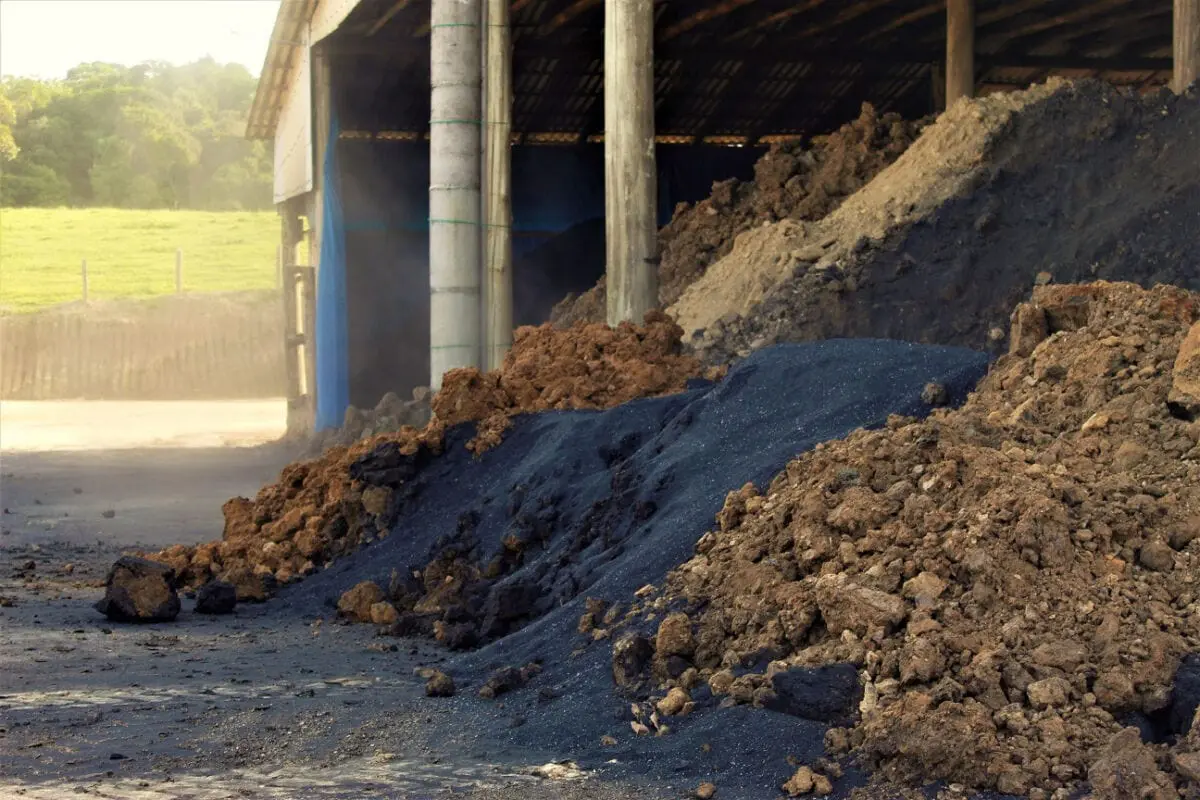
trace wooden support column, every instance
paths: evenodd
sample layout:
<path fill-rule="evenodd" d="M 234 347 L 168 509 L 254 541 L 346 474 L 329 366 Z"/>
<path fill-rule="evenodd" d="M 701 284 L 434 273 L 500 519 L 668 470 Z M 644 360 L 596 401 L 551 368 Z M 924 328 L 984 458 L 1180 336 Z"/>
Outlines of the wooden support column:
<path fill-rule="evenodd" d="M 310 265 L 319 266 L 320 247 L 324 201 L 324 163 L 329 141 L 329 129 L 331 118 L 331 77 L 328 57 L 321 51 L 315 49 L 311 52 L 313 149 L 313 189 L 309 196 L 309 208 L 308 217 L 311 229 L 310 240 Z"/>
<path fill-rule="evenodd" d="M 946 80 L 946 106 L 948 107 L 961 97 L 973 97 L 975 88 L 975 0 L 947 0 Z"/>
<path fill-rule="evenodd" d="M 658 305 L 657 185 L 656 181 L 653 32 L 654 20 L 652 0 L 605 0 L 605 52 L 604 69 L 607 319 L 611 326 L 627 320 L 640 323 L 646 312 Z"/>
<path fill-rule="evenodd" d="M 1191 85 L 1200 80 L 1200 0 L 1174 0 L 1173 42 L 1174 72 L 1173 86 L 1176 92 L 1182 93 Z"/>
<path fill-rule="evenodd" d="M 324 165 L 329 143 L 332 98 L 329 56 L 318 48 L 310 52 L 312 81 L 313 157 L 313 190 L 309 194 L 309 271 L 303 273 L 307 279 L 300 279 L 300 316 L 303 339 L 303 367 L 305 394 L 307 399 L 310 427 L 316 424 L 317 390 L 316 384 L 317 366 L 315 331 L 317 282 L 320 274 L 321 243 L 324 227 Z"/>
<path fill-rule="evenodd" d="M 430 254 L 430 385 L 436 392 L 446 371 L 457 368 L 480 366 L 481 326 L 480 282 L 481 264 L 481 129 L 482 125 L 481 0 L 432 0 L 430 33 L 431 89 L 429 208 Z"/>
<path fill-rule="evenodd" d="M 500 368 L 511 346 L 513 329 L 511 170 L 512 57 L 509 0 L 485 0 L 487 8 L 484 42 L 484 98 L 485 114 L 484 137 L 484 230 L 485 368 L 491 370 Z"/>
<path fill-rule="evenodd" d="M 295 204 L 289 199 L 278 205 L 281 221 L 281 238 L 280 261 L 281 295 L 284 312 L 284 350 L 287 408 L 287 420 L 286 429 L 290 433 L 303 431 L 307 432 L 311 423 L 311 410 L 308 405 L 302 378 L 301 357 L 303 337 L 300 331 L 300 304 L 298 299 L 295 266 L 297 262 L 297 251 L 303 237 L 303 225 Z"/>

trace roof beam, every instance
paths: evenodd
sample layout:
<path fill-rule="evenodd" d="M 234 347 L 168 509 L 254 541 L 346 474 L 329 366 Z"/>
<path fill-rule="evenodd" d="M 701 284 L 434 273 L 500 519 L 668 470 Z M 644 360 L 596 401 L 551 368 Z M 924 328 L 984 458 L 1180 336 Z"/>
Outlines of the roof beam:
<path fill-rule="evenodd" d="M 714 6 L 700 10 L 666 28 L 660 36 L 660 41 L 667 41 L 700 25 L 731 13 L 741 7 L 754 2 L 754 0 L 723 0 Z M 821 2 L 821 0 L 809 0 L 809 5 Z"/>
<path fill-rule="evenodd" d="M 992 35 L 980 38 L 980 49 L 994 51 L 1008 48 L 1013 42 L 1018 42 L 1024 37 L 1045 31 L 1070 25 L 1074 23 L 1096 17 L 1109 9 L 1129 4 L 1129 0 L 1089 0 L 1084 6 L 1068 13 L 1054 15 L 1022 26 L 1013 30 L 999 31 Z"/>
<path fill-rule="evenodd" d="M 891 32 L 932 16 L 940 15 L 945 11 L 946 5 L 945 0 L 937 0 L 935 2 L 902 15 L 883 25 L 873 30 L 859 40 L 863 42 L 869 42 L 880 38 Z"/>
<path fill-rule="evenodd" d="M 411 0 L 397 0 L 366 32 L 366 37 L 371 37 L 377 34 L 396 15 L 410 4 Z"/>

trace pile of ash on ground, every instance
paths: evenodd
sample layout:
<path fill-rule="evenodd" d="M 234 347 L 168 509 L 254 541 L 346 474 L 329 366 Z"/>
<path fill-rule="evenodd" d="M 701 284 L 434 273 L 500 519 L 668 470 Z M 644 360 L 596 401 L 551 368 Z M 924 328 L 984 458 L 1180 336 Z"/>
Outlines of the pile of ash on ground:
<path fill-rule="evenodd" d="M 333 447 L 347 447 L 362 439 L 370 439 L 381 434 L 397 434 L 405 427 L 422 428 L 429 423 L 432 413 L 430 400 L 432 393 L 428 387 L 418 387 L 413 390 L 411 400 L 402 400 L 393 391 L 384 395 L 374 409 L 361 409 L 351 405 L 346 410 L 343 424 L 340 428 L 321 431 L 313 435 L 307 442 L 305 456 L 313 459 Z"/>
<path fill-rule="evenodd" d="M 667 310 L 687 332 L 687 342 L 716 364 L 772 343 L 839 337 L 879 337 L 980 347 L 1002 347 L 1008 313 L 1036 281 L 1066 283 L 1101 279 L 1173 284 L 1200 290 L 1200 165 L 1188 144 L 1200 136 L 1200 93 L 1140 95 L 1090 81 L 1054 80 L 1022 91 L 957 102 L 886 170 L 822 219 L 812 222 L 783 221 L 745 233 L 727 256 L 714 264 Z"/>
<path fill-rule="evenodd" d="M 696 542 L 695 555 L 669 575 L 663 592 L 637 601 L 625 634 L 615 624 L 614 666 L 630 667 L 630 652 L 641 652 L 626 681 L 646 680 L 673 710 L 713 701 L 785 711 L 797 704 L 797 689 L 812 691 L 812 669 L 851 665 L 863 684 L 856 720 L 826 737 L 833 754 L 848 753 L 887 780 L 916 785 L 939 780 L 1033 798 L 1066 798 L 1087 782 L 1098 800 L 1140 797 L 1173 798 L 1200 778 L 1199 727 L 1191 725 L 1200 691 L 1200 639 L 1200 295 L 1173 287 L 1097 284 L 1041 288 L 1014 312 L 1012 352 L 999 360 L 962 408 L 938 411 L 924 421 L 894 418 L 884 430 L 859 431 L 794 459 L 761 493 L 751 484 L 729 495 L 713 529 Z M 583 628 L 601 625 L 593 614 Z"/>
<path fill-rule="evenodd" d="M 262 600 L 278 585 L 308 575 L 336 558 L 388 534 L 392 522 L 412 499 L 415 478 L 442 450 L 444 432 L 451 426 L 473 422 L 475 434 L 464 448 L 477 455 L 499 443 L 512 416 L 552 409 L 593 409 L 610 407 L 637 398 L 683 391 L 692 378 L 717 377 L 724 371 L 704 368 L 695 358 L 681 354 L 680 329 L 660 312 L 648 315 L 644 325 L 623 324 L 615 329 L 598 324 L 559 330 L 547 325 L 519 329 L 501 370 L 484 374 L 472 368 L 450 371 L 432 402 L 433 417 L 424 427 L 404 426 L 394 433 L 380 433 L 329 449 L 318 458 L 288 465 L 277 482 L 264 487 L 254 499 L 233 498 L 224 505 L 225 527 L 222 540 L 197 546 L 174 546 L 151 557 L 172 566 L 184 587 L 196 587 L 216 577 L 238 587 L 239 600 Z M 424 399 L 415 398 L 408 411 L 417 414 Z"/>
<path fill-rule="evenodd" d="M 412 502 L 391 522 L 391 534 L 286 591 L 289 614 L 331 613 L 375 623 L 378 635 L 434 636 L 459 651 L 438 666 L 459 690 L 448 702 L 470 723 L 449 725 L 457 741 L 499 736 L 512 746 L 554 750 L 596 767 L 718 781 L 723 797 L 768 797 L 791 773 L 787 756 L 819 758 L 825 725 L 785 716 L 763 721 L 752 708 L 721 710 L 678 725 L 670 736 L 637 736 L 631 727 L 630 702 L 614 694 L 608 652 L 576 628 L 587 596 L 625 597 L 686 559 L 729 491 L 749 482 L 766 482 L 799 452 L 863 426 L 882 427 L 891 414 L 925 416 L 936 402 L 959 403 L 986 369 L 987 357 L 973 351 L 890 342 L 836 341 L 765 349 L 733 368 L 719 383 L 696 386 L 682 393 L 630 402 L 605 411 L 562 411 L 517 417 L 500 445 L 475 457 L 462 446 L 475 434 L 470 425 L 448 431 L 444 453 L 416 475 Z M 520 667 L 541 664 L 528 687 L 505 693 L 503 706 L 478 695 L 497 667 Z M 389 476 L 395 462 L 388 448 L 362 457 L 358 473 L 369 490 L 395 491 Z M 930 381 L 942 385 L 941 392 L 925 391 Z M 616 756 L 625 766 L 604 766 Z"/>
<path fill-rule="evenodd" d="M 893 114 L 879 115 L 873 107 L 864 103 L 859 117 L 836 131 L 807 141 L 775 144 L 756 164 L 753 181 L 743 182 L 733 179 L 715 183 L 711 197 L 693 205 L 680 204 L 671 220 L 660 232 L 659 300 L 665 307 L 675 302 L 687 287 L 703 274 L 709 265 L 729 254 L 738 235 L 766 223 L 782 220 L 816 220 L 825 216 L 892 162 L 916 139 L 926 122 L 908 122 Z M 604 279 L 580 296 L 568 296 L 551 312 L 551 321 L 560 326 L 605 320 L 606 296 Z"/>

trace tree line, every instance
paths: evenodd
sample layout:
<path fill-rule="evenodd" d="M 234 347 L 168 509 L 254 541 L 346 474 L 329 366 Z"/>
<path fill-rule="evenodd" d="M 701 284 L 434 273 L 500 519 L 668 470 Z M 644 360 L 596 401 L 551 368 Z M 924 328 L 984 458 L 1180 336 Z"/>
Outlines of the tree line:
<path fill-rule="evenodd" d="M 115 207 L 119 208 L 233 210 L 271 208 L 272 160 L 269 143 L 244 139 L 246 121 L 257 81 L 244 66 L 205 59 L 181 66 L 152 62 L 131 66 L 91 62 L 72 69 L 62 81 L 5 76 L 0 82 L 0 205 L 15 207 Z"/>

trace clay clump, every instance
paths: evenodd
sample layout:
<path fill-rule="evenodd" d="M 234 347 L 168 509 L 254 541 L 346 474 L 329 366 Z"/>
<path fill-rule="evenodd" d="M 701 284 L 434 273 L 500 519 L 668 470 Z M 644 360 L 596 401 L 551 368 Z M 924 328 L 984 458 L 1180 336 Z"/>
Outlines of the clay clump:
<path fill-rule="evenodd" d="M 150 560 L 132 556 L 123 556 L 110 569 L 107 575 L 105 596 L 96 604 L 95 608 L 111 620 L 123 622 L 164 622 L 174 620 L 181 609 L 181 603 L 176 588 L 176 574 L 169 566 Z"/>

